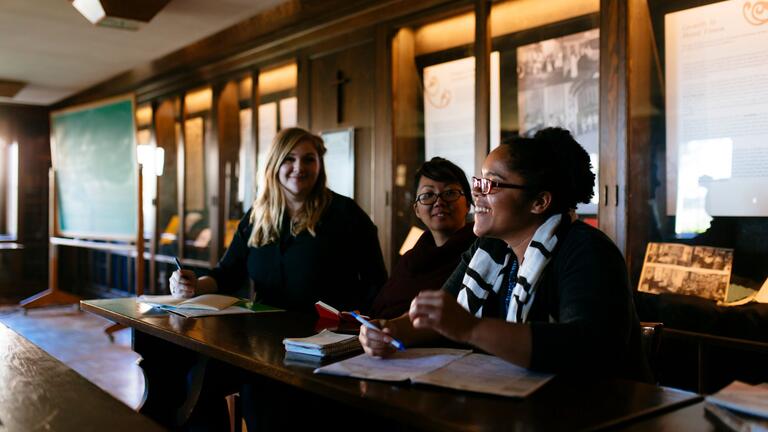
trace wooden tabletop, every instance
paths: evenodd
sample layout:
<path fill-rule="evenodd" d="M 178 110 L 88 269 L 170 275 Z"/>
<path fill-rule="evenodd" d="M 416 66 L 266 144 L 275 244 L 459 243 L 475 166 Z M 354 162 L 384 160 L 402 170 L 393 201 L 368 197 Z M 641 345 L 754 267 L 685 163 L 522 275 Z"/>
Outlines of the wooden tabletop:
<path fill-rule="evenodd" d="M 0 432 L 57 431 L 159 431 L 164 430 L 148 418 L 142 416 L 24 338 L 0 323 Z"/>
<path fill-rule="evenodd" d="M 704 401 L 699 403 L 666 413 L 660 416 L 656 416 L 633 423 L 624 430 L 628 432 L 655 431 L 667 431 L 671 432 L 684 431 L 713 432 L 717 430 L 714 424 L 705 418 L 704 405 Z"/>
<path fill-rule="evenodd" d="M 248 370 L 373 413 L 419 428 L 434 430 L 531 430 L 591 430 L 626 424 L 630 421 L 661 414 L 699 401 L 700 397 L 691 393 L 623 380 L 591 380 L 558 376 L 528 398 L 516 399 L 463 392 L 434 387 L 379 382 L 312 374 L 314 367 L 297 365 L 286 361 L 282 340 L 286 337 L 304 337 L 315 333 L 316 316 L 290 312 L 235 315 L 198 318 L 185 318 L 136 303 L 133 298 L 82 301 L 83 309 L 143 332 Z"/>

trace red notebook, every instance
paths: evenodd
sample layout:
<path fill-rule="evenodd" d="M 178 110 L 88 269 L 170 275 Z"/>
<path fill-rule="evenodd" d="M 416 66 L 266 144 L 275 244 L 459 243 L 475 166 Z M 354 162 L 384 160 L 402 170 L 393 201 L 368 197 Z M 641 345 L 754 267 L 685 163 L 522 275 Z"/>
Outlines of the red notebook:
<path fill-rule="evenodd" d="M 331 320 L 338 322 L 342 320 L 342 314 L 338 310 L 327 304 L 321 301 L 316 301 L 315 306 L 316 310 L 320 319 Z"/>

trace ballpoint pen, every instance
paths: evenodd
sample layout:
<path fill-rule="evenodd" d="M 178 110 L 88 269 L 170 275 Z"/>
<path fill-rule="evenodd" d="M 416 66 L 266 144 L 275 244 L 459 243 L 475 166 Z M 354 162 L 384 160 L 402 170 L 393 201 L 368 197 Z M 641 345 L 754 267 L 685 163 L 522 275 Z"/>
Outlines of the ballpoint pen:
<path fill-rule="evenodd" d="M 381 331 L 381 329 L 362 317 L 358 314 L 354 312 L 350 312 L 348 313 L 364 326 L 376 330 Z M 403 343 L 393 337 L 389 336 L 391 339 L 389 343 L 393 346 L 399 351 L 404 351 L 405 347 Z"/>

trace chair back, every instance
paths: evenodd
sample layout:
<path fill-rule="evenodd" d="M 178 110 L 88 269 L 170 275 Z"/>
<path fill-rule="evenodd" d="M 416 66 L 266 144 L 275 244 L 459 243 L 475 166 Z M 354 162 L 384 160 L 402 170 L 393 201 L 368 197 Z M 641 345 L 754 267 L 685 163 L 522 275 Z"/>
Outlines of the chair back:
<path fill-rule="evenodd" d="M 664 327 L 663 323 L 655 322 L 641 322 L 641 343 L 649 366 L 653 377 L 654 382 L 659 382 L 659 355 L 663 329 Z"/>

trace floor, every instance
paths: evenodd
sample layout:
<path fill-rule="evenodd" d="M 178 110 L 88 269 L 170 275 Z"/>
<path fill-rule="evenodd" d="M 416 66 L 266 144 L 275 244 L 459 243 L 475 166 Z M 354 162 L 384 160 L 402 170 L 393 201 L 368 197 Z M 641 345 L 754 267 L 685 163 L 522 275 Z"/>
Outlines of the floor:
<path fill-rule="evenodd" d="M 103 331 L 113 323 L 86 312 L 79 311 L 77 306 L 69 306 L 57 306 L 31 310 L 25 315 L 17 306 L 0 306 L 0 321 L 76 371 L 89 380 L 133 409 L 137 409 L 142 400 L 144 389 L 144 376 L 136 363 L 139 357 L 131 348 L 131 329 L 124 329 L 114 333 L 115 339 L 113 344 Z"/>

